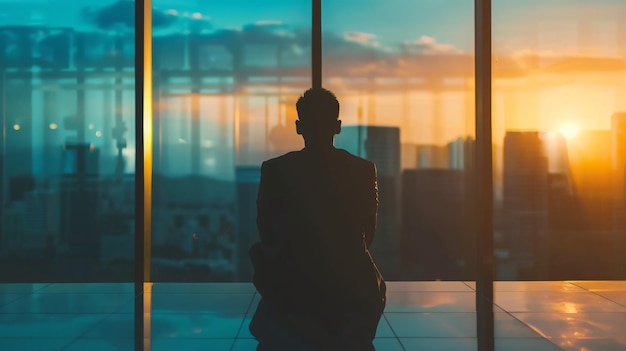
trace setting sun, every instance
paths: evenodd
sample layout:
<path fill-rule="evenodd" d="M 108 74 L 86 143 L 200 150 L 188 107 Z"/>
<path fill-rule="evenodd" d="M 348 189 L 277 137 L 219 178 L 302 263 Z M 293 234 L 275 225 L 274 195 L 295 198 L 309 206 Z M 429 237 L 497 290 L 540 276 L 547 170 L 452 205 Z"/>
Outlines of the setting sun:
<path fill-rule="evenodd" d="M 580 129 L 576 124 L 571 123 L 567 123 L 562 126 L 561 127 L 559 131 L 561 135 L 567 139 L 571 139 L 575 137 L 578 133 Z"/>

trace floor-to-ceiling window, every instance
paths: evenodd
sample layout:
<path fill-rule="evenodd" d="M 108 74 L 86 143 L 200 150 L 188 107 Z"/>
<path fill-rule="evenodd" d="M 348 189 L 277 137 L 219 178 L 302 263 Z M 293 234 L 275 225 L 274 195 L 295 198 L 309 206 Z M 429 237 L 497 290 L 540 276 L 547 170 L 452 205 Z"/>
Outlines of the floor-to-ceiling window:
<path fill-rule="evenodd" d="M 155 281 L 251 281 L 252 269 L 248 254 L 249 246 L 258 239 L 256 224 L 256 199 L 262 161 L 303 146 L 301 139 L 295 132 L 295 101 L 311 83 L 311 2 L 274 1 L 270 2 L 230 1 L 218 3 L 176 2 L 153 0 L 154 83 L 154 168 L 151 278 Z"/>
<path fill-rule="evenodd" d="M 451 1 L 421 2 L 389 1 L 385 2 L 344 0 L 323 2 L 322 11 L 322 72 L 323 86 L 335 92 L 341 103 L 342 132 L 336 138 L 335 145 L 376 163 L 379 183 L 379 221 L 373 251 L 373 257 L 388 280 L 473 280 L 475 276 L 475 238 L 469 222 L 471 176 L 473 171 L 475 114 L 474 107 L 474 1 Z"/>
<path fill-rule="evenodd" d="M 494 1 L 493 62 L 493 131 L 495 208 L 494 213 L 494 233 L 497 280 L 625 279 L 626 275 L 623 251 L 626 243 L 625 177 L 626 163 L 626 73 L 626 3 L 619 1 Z"/>
<path fill-rule="evenodd" d="M 2 126 L 0 152 L 0 282 L 54 282 L 133 281 L 134 186 L 135 149 L 134 42 L 134 2 L 130 1 L 23 1 L 2 1 L 0 8 L 0 109 Z"/>

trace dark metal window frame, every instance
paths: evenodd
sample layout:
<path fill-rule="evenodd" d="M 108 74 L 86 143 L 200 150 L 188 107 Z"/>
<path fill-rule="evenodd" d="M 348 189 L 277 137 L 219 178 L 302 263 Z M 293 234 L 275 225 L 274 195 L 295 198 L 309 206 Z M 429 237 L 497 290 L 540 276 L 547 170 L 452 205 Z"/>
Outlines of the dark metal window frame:
<path fill-rule="evenodd" d="M 477 260 L 476 303 L 478 350 L 490 351 L 494 349 L 493 282 L 494 278 L 493 243 L 493 228 L 492 125 L 491 25 L 492 17 L 492 0 L 474 0 L 475 18 L 474 28 L 475 36 L 476 159 L 476 171 L 474 179 L 474 220 L 471 233 L 477 238 Z M 135 0 L 135 121 L 136 125 L 135 212 L 135 265 L 135 319 L 135 350 L 144 350 L 144 283 L 150 282 L 150 237 L 152 144 L 151 134 L 152 69 L 151 20 L 152 0 Z M 322 19 L 321 12 L 322 0 L 311 0 L 312 8 L 312 87 L 322 87 Z M 146 138 L 151 145 L 146 145 Z"/>

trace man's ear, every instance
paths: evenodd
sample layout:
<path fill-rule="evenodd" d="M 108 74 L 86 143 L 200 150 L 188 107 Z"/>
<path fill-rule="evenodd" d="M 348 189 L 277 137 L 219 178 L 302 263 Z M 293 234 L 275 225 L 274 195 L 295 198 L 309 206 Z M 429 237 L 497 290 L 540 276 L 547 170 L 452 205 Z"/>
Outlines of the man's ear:
<path fill-rule="evenodd" d="M 341 126 L 342 122 L 341 120 L 337 120 L 336 123 L 335 135 L 336 134 L 340 134 L 341 130 Z"/>
<path fill-rule="evenodd" d="M 302 135 L 302 127 L 299 120 L 297 120 L 295 121 L 296 127 L 296 131 L 298 135 Z"/>

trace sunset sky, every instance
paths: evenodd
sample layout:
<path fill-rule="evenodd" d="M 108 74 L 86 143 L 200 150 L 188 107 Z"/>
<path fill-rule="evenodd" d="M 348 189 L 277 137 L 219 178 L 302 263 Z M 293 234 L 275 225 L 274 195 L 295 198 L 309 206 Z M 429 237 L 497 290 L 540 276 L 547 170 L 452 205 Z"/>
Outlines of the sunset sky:
<path fill-rule="evenodd" d="M 575 125 L 581 129 L 608 129 L 612 112 L 626 109 L 626 74 L 624 70 L 599 72 L 605 65 L 604 61 L 573 63 L 567 57 L 580 56 L 613 60 L 626 56 L 626 2 L 615 0 L 493 0 L 493 26 L 494 74 L 512 64 L 517 68 L 529 68 L 529 76 L 514 80 L 497 80 L 494 84 L 494 124 L 495 138 L 500 140 L 507 129 L 535 129 L 557 131 L 565 125 Z M 473 51 L 473 0 L 423 0 L 419 1 L 397 0 L 325 0 L 323 4 L 323 27 L 327 44 L 333 36 L 347 50 L 369 49 L 398 54 L 401 47 L 410 48 L 418 54 L 429 55 L 434 54 L 471 55 Z M 435 133 L 434 111 L 436 107 L 432 95 L 427 92 L 410 94 L 408 107 L 402 104 L 402 94 L 376 96 L 375 112 L 369 111 L 365 94 L 342 97 L 343 91 L 336 92 L 343 101 L 344 120 L 355 124 L 360 105 L 365 117 L 376 115 L 376 123 L 403 126 L 403 139 L 415 142 L 444 142 L 461 135 L 474 126 L 467 126 L 465 114 L 473 109 L 468 105 L 473 98 L 460 93 L 446 94 L 441 98 L 440 131 Z M 191 22 L 198 23 L 208 32 L 270 23 L 286 33 L 301 28 L 310 28 L 311 7 L 309 1 L 261 1 L 239 0 L 217 1 L 195 0 L 153 0 L 153 6 L 160 12 L 178 18 L 170 27 L 175 31 L 183 31 Z M 35 24 L 81 28 L 94 28 L 83 13 L 96 10 L 103 4 L 89 0 L 0 0 L 0 25 Z M 334 63 L 330 60 L 325 60 L 325 67 Z M 441 140 L 433 139 L 438 132 Z M 554 72 L 555 66 L 563 67 Z"/>

